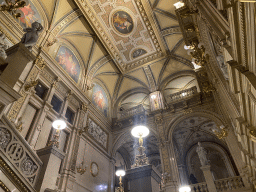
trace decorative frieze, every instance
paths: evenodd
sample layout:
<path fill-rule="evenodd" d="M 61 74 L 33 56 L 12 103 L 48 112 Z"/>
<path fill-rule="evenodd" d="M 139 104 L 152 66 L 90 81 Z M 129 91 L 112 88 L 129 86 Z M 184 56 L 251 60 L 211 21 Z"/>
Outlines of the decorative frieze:
<path fill-rule="evenodd" d="M 107 148 L 108 136 L 108 134 L 98 125 L 90 118 L 88 120 L 88 127 L 87 131 L 89 135 L 90 136 L 100 144 L 104 147 Z"/>

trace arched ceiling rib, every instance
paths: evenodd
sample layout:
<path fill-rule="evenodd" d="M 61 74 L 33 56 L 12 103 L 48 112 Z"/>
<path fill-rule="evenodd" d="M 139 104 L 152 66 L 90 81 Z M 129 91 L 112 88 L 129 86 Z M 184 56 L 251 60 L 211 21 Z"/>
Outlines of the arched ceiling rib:
<path fill-rule="evenodd" d="M 149 21 L 156 36 L 158 41 L 163 43 L 161 47 L 165 56 L 148 62 L 126 72 L 119 70 L 120 68 L 116 59 L 113 59 L 110 49 L 106 47 L 106 42 L 103 42 L 101 36 L 99 38 L 100 28 L 93 28 L 91 21 L 87 18 L 82 9 L 78 7 L 77 1 L 57 0 L 34 0 L 39 2 L 42 6 L 40 9 L 45 11 L 48 19 L 49 25 L 50 36 L 59 40 L 56 44 L 49 49 L 49 53 L 54 57 L 59 46 L 67 41 L 73 48 L 82 59 L 88 83 L 92 83 L 96 81 L 107 89 L 110 97 L 111 105 L 114 106 L 116 101 L 121 101 L 136 89 L 137 93 L 140 89 L 142 94 L 139 103 L 145 103 L 146 99 L 145 90 L 149 93 L 160 89 L 160 85 L 173 74 L 184 71 L 192 71 L 193 67 L 190 62 L 191 59 L 184 49 L 184 41 L 178 23 L 173 4 L 176 3 L 176 0 L 142 0 L 142 5 L 151 5 L 146 8 L 144 7 L 146 13 L 150 16 Z M 123 45 L 128 49 L 128 43 L 135 43 L 135 38 L 122 38 L 122 36 L 117 36 L 123 42 L 118 44 L 118 46 Z M 143 20 L 140 14 L 135 13 L 137 8 L 131 10 L 136 14 L 137 24 Z M 123 0 L 120 0 L 118 6 L 122 7 L 126 6 Z M 134 0 L 128 0 L 127 3 L 134 4 Z M 143 38 L 146 39 L 147 34 L 145 30 Z M 111 44 L 116 43 L 110 37 Z M 144 41 L 145 46 L 150 41 Z M 130 42 L 124 43 L 125 39 Z M 141 22 L 141 27 L 145 26 Z M 104 0 L 100 4 L 104 4 Z M 95 3 L 95 7 L 99 2 Z M 138 31 L 140 26 L 137 26 Z M 140 33 L 142 33 L 142 27 Z M 105 30 L 110 30 L 106 28 Z"/>

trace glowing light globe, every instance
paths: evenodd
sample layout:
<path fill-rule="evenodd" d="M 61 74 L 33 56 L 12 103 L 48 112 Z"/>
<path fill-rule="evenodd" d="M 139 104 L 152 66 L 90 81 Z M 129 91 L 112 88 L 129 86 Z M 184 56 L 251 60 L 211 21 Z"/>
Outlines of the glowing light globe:
<path fill-rule="evenodd" d="M 180 1 L 174 4 L 174 5 L 176 9 L 178 9 L 184 6 L 185 4 L 182 2 Z"/>
<path fill-rule="evenodd" d="M 52 124 L 53 128 L 56 129 L 60 129 L 58 130 L 65 129 L 67 127 L 66 123 L 62 120 L 58 119 L 60 120 L 55 120 Z"/>
<path fill-rule="evenodd" d="M 124 172 L 126 171 L 121 169 L 116 171 L 116 176 L 121 177 L 119 176 L 124 176 L 126 172 Z"/>
<path fill-rule="evenodd" d="M 180 188 L 179 191 L 180 192 L 191 192 L 191 188 L 188 186 L 184 186 Z"/>
<path fill-rule="evenodd" d="M 135 127 L 134 127 L 131 132 L 131 134 L 135 137 L 139 138 L 140 136 L 142 137 L 146 137 L 149 133 L 149 129 L 145 126 L 139 125 Z"/>

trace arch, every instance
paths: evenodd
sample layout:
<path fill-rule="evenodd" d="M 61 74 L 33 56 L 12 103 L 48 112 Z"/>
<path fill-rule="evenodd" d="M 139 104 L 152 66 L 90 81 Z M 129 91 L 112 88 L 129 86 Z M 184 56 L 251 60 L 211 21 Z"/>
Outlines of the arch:
<path fill-rule="evenodd" d="M 207 110 L 203 110 L 199 111 L 196 111 L 192 113 L 185 115 L 181 114 L 172 120 L 167 127 L 168 127 L 166 134 L 168 140 L 172 140 L 172 134 L 176 126 L 182 121 L 190 117 L 199 116 L 207 118 L 213 121 L 218 125 L 223 125 L 227 127 L 228 126 L 226 122 L 217 114 L 211 111 Z"/>

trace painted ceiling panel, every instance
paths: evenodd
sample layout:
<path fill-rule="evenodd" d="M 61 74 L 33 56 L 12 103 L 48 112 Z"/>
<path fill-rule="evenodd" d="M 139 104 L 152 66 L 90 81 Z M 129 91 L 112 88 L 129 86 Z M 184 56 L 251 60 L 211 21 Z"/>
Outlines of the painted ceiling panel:
<path fill-rule="evenodd" d="M 102 48 L 101 44 L 98 42 L 97 41 L 94 45 L 92 54 L 89 64 L 89 66 L 91 66 L 101 59 L 103 57 L 105 56 L 103 55 L 106 55 L 104 48 Z"/>
<path fill-rule="evenodd" d="M 167 59 L 162 59 L 164 60 L 161 60 L 157 62 L 150 65 L 151 70 L 153 74 L 155 81 L 156 82 L 158 82 L 159 75 L 164 64 L 166 60 Z"/>
<path fill-rule="evenodd" d="M 114 91 L 116 82 L 119 76 L 117 75 L 100 75 L 96 77 L 100 79 L 101 79 L 105 84 L 106 85 L 109 92 L 112 98 Z"/>
<path fill-rule="evenodd" d="M 173 26 L 177 26 L 179 25 L 178 21 L 166 16 L 167 15 L 160 14 L 162 13 L 155 12 L 156 17 L 161 29 L 162 30 L 169 27 Z"/>
<path fill-rule="evenodd" d="M 145 99 L 145 97 L 149 96 L 143 93 L 137 93 L 139 94 L 134 94 L 131 96 L 122 101 L 122 104 L 127 103 L 129 103 L 134 102 L 139 104 L 140 103 Z"/>
<path fill-rule="evenodd" d="M 180 71 L 187 70 L 193 70 L 188 66 L 186 65 L 174 60 L 170 60 L 163 74 L 162 79 L 163 81 L 167 76 L 171 76 L 170 75 Z"/>
<path fill-rule="evenodd" d="M 67 14 L 71 12 L 75 9 L 77 9 L 77 6 L 72 2 L 74 1 L 60 0 L 57 3 L 57 7 L 59 8 L 55 9 L 54 19 L 53 20 L 53 24 L 60 20 L 62 18 Z"/>
<path fill-rule="evenodd" d="M 177 43 L 183 38 L 182 34 L 173 34 L 171 35 L 165 36 L 165 40 L 170 51 L 172 51 L 172 50 Z"/>
<path fill-rule="evenodd" d="M 175 79 L 169 83 L 168 84 L 166 87 L 167 88 L 177 88 L 181 89 L 189 82 L 195 78 L 190 76 L 186 76 L 184 77 L 183 77 Z"/>
<path fill-rule="evenodd" d="M 107 72 L 112 72 L 117 73 L 117 71 L 111 63 L 112 62 L 109 62 L 107 63 L 100 68 L 95 74 L 96 77 L 98 74 L 99 74 Z"/>
<path fill-rule="evenodd" d="M 42 3 L 44 8 L 46 11 L 47 16 L 50 18 L 52 18 L 55 8 L 55 3 L 56 5 L 57 0 L 45 0 L 40 2 Z"/>
<path fill-rule="evenodd" d="M 89 27 L 88 24 L 83 17 L 80 17 L 74 21 L 67 26 L 61 33 L 64 34 L 62 33 L 77 32 L 75 33 L 80 32 L 88 34 L 92 34 L 93 33 Z"/>
<path fill-rule="evenodd" d="M 159 3 L 157 4 L 157 8 L 170 13 L 174 15 L 176 15 L 175 12 L 175 8 L 173 4 L 177 2 L 177 0 L 159 0 Z"/>
<path fill-rule="evenodd" d="M 142 68 L 139 69 L 127 74 L 128 75 L 140 80 L 141 81 L 147 85 L 149 86 L 147 78 Z"/>
<path fill-rule="evenodd" d="M 133 80 L 126 78 L 124 78 L 122 82 L 122 84 L 118 94 L 118 98 L 120 96 L 127 91 L 135 88 L 141 87 L 143 86 L 139 83 Z"/>
<path fill-rule="evenodd" d="M 83 57 L 85 64 L 88 59 L 91 48 L 93 41 L 94 40 L 90 37 L 82 36 L 75 35 L 77 36 L 66 36 L 65 38 L 71 42 L 72 42 L 72 43 L 78 50 L 80 54 Z M 82 45 L 84 46 L 79 46 Z"/>

